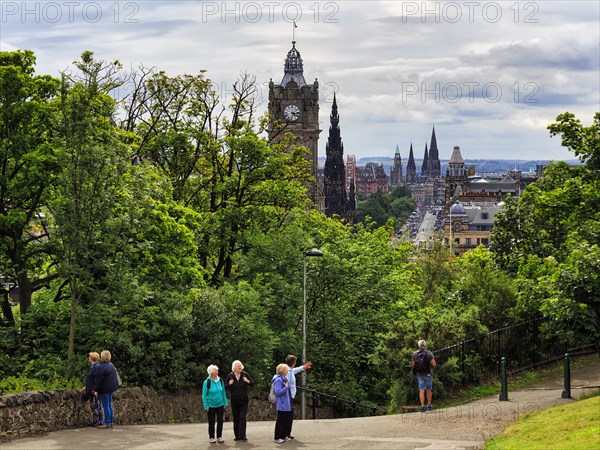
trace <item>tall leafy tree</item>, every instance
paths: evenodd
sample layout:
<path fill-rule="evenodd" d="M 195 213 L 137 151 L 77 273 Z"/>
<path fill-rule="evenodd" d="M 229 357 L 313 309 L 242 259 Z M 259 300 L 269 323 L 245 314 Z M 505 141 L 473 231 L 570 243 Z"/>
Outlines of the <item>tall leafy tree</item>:
<path fill-rule="evenodd" d="M 564 163 L 551 164 L 540 179 L 527 187 L 518 200 L 508 200 L 504 211 L 499 214 L 495 223 L 491 242 L 497 264 L 515 275 L 520 286 L 516 310 L 525 316 L 537 312 L 554 318 L 547 330 L 550 334 L 559 336 L 566 342 L 575 342 L 578 336 L 600 335 L 598 314 L 597 273 L 595 259 L 600 243 L 600 180 L 597 163 L 600 152 L 600 114 L 595 114 L 593 126 L 585 127 L 570 112 L 557 116 L 557 122 L 548 127 L 552 135 L 561 135 L 563 144 L 576 153 L 583 164 L 573 168 Z"/>
<path fill-rule="evenodd" d="M 60 136 L 57 140 L 59 146 L 58 159 L 63 169 L 56 183 L 54 200 L 51 209 L 52 218 L 55 224 L 53 237 L 60 254 L 60 273 L 68 289 L 71 307 L 70 329 L 68 343 L 68 360 L 71 361 L 74 355 L 75 331 L 78 309 L 83 296 L 93 296 L 106 272 L 106 257 L 113 254 L 117 237 L 108 232 L 107 224 L 114 218 L 115 205 L 119 205 L 124 185 L 124 177 L 131 167 L 128 148 L 120 130 L 111 124 L 116 104 L 107 93 L 120 83 L 113 78 L 120 67 L 118 62 L 108 63 L 94 59 L 92 52 L 84 52 L 75 65 L 78 71 L 75 76 L 64 74 L 58 108 Z"/>
<path fill-rule="evenodd" d="M 118 104 L 107 94 L 119 84 L 120 63 L 96 60 L 91 52 L 85 52 L 75 64 L 77 74 L 64 76 L 59 110 L 61 130 L 60 155 L 63 171 L 57 181 L 52 208 L 54 238 L 60 253 L 60 271 L 71 306 L 71 313 L 68 349 L 68 360 L 73 359 L 77 318 L 81 308 L 95 310 L 95 304 L 110 304 L 119 298 L 118 314 L 135 315 L 136 308 L 148 312 L 157 306 L 156 290 L 167 292 L 176 304 L 179 295 L 184 296 L 188 290 L 201 284 L 201 272 L 194 255 L 197 251 L 193 232 L 198 232 L 199 217 L 190 209 L 175 203 L 169 195 L 175 187 L 166 187 L 163 178 L 144 167 L 132 164 L 132 145 L 138 141 L 132 134 L 117 127 L 112 119 Z M 140 287 L 140 293 L 133 296 L 124 282 Z"/>
<path fill-rule="evenodd" d="M 43 210 L 48 198 L 49 190 L 60 170 L 53 141 L 55 118 L 52 102 L 58 91 L 60 81 L 47 75 L 34 76 L 35 56 L 31 51 L 0 52 L 0 242 L 1 260 L 10 263 L 2 265 L 4 279 L 18 285 L 20 298 L 20 313 L 25 315 L 31 305 L 33 292 L 46 286 L 56 276 L 48 259 L 52 253 L 47 244 L 47 232 Z M 14 322 L 10 308 L 2 307 L 7 322 Z"/>
<path fill-rule="evenodd" d="M 305 202 L 303 183 L 309 178 L 307 166 L 302 147 L 287 153 L 282 145 L 272 145 L 258 136 L 262 129 L 255 130 L 253 121 L 255 84 L 254 78 L 244 74 L 233 87 L 233 97 L 229 105 L 223 105 L 210 83 L 203 74 L 169 77 L 163 72 L 148 71 L 137 76 L 134 92 L 125 107 L 129 113 L 123 126 L 141 135 L 141 142 L 137 151 L 141 158 L 150 162 L 172 181 L 174 200 L 197 210 L 203 217 L 202 231 L 199 237 L 198 260 L 207 271 L 209 284 L 219 285 L 234 274 L 234 254 L 248 249 L 248 232 L 265 232 L 281 225 L 283 217 L 293 208 Z"/>

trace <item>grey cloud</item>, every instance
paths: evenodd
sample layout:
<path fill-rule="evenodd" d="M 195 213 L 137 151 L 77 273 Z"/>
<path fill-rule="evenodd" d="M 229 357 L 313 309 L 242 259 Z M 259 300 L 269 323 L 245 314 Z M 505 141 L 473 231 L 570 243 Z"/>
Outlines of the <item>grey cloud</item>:
<path fill-rule="evenodd" d="M 576 45 L 563 42 L 560 47 L 544 45 L 537 43 L 516 43 L 496 45 L 484 53 L 464 55 L 460 58 L 464 63 L 474 65 L 492 65 L 499 68 L 506 67 L 531 67 L 558 68 L 570 70 L 599 70 L 599 57 L 597 43 L 594 50 L 592 45 Z"/>

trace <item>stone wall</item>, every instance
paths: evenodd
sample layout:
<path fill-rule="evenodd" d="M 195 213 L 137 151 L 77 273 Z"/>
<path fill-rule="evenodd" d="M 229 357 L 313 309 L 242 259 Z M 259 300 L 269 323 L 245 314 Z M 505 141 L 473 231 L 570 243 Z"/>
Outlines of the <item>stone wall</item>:
<path fill-rule="evenodd" d="M 29 392 L 0 396 L 0 441 L 49 431 L 87 426 L 91 425 L 91 413 L 87 412 L 85 407 L 87 402 L 83 401 L 82 394 L 75 390 Z M 116 425 L 127 425 L 161 423 L 204 422 L 208 419 L 202 405 L 201 391 L 196 389 L 177 392 L 158 391 L 149 387 L 121 389 L 114 394 L 113 402 Z M 275 407 L 266 400 L 266 393 L 251 393 L 248 414 L 248 421 L 274 421 L 276 417 Z M 333 417 L 333 412 L 327 408 L 319 408 L 318 417 L 323 418 Z M 231 412 L 229 407 L 226 411 L 225 419 L 231 421 Z M 300 406 L 297 402 L 295 409 L 295 417 L 300 415 Z M 312 412 L 309 405 L 307 412 L 308 417 L 312 417 Z"/>

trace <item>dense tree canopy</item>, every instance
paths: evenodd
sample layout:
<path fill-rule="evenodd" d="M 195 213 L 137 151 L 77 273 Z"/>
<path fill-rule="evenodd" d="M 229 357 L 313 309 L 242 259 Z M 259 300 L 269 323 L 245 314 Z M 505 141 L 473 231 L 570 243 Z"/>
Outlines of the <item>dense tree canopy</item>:
<path fill-rule="evenodd" d="M 357 213 L 356 218 L 357 222 L 365 222 L 368 218 L 378 226 L 384 226 L 390 218 L 392 219 L 394 228 L 399 228 L 402 224 L 406 222 L 411 213 L 415 210 L 416 204 L 412 198 L 408 186 L 396 186 L 390 193 L 384 194 L 379 191 L 363 200 L 359 200 L 357 204 Z"/>
<path fill-rule="evenodd" d="M 563 162 L 555 163 L 546 168 L 542 177 L 526 189 L 517 200 L 512 198 L 507 202 L 505 210 L 497 216 L 491 241 L 495 259 L 501 268 L 516 276 L 519 288 L 517 309 L 521 317 L 525 318 L 541 313 L 555 319 L 547 333 L 560 336 L 562 340 L 572 343 L 582 336 L 600 336 L 600 301 L 598 259 L 600 240 L 600 180 L 597 163 L 600 153 L 600 114 L 596 114 L 593 125 L 586 128 L 570 112 L 557 116 L 557 123 L 548 126 L 552 135 L 561 134 L 563 144 L 576 153 L 584 164 L 572 167 Z"/>
<path fill-rule="evenodd" d="M 147 67 L 125 75 L 117 62 L 100 61 L 86 51 L 60 79 L 34 75 L 35 56 L 30 52 L 0 53 L 0 275 L 4 281 L 0 335 L 0 391 L 16 388 L 19 379 L 66 380 L 84 376 L 88 351 L 110 349 L 126 384 L 172 389 L 197 386 L 208 363 L 226 367 L 239 358 L 263 388 L 287 353 L 301 354 L 303 264 L 307 262 L 307 349 L 314 366 L 310 374 L 310 386 L 349 398 L 397 407 L 415 396 L 409 358 L 418 339 L 425 338 L 434 350 L 543 313 L 556 319 L 548 331 L 570 342 L 585 333 L 597 335 L 600 286 L 598 140 L 598 116 L 593 127 L 585 128 L 570 114 L 561 115 L 550 129 L 586 163 L 577 168 L 556 162 L 517 199 L 509 199 L 493 233 L 493 253 L 481 247 L 458 258 L 440 243 L 427 250 L 390 240 L 396 223 L 404 222 L 415 206 L 407 189 L 398 187 L 388 195 L 376 194 L 359 204 L 360 223 L 352 227 L 307 208 L 306 184 L 310 177 L 303 147 L 286 152 L 286 143 L 274 145 L 262 137 L 264 120 L 254 118 L 254 79 L 242 74 L 231 103 L 223 106 L 205 73 L 172 76 Z M 450 359 L 439 372 L 443 390 L 455 386 L 460 368 Z M 128 79 L 133 83 L 124 101 L 114 101 L 110 93 Z M 21 290 L 21 309 L 11 306 L 5 291 L 16 284 Z M 304 257 L 306 250 L 315 247 L 324 252 L 321 258 Z"/>
<path fill-rule="evenodd" d="M 5 281 L 19 286 L 21 313 L 26 313 L 30 306 L 33 292 L 44 287 L 55 277 L 49 263 L 52 259 L 51 252 L 47 247 L 47 231 L 42 210 L 46 204 L 50 189 L 60 170 L 55 149 L 52 142 L 56 129 L 53 101 L 58 92 L 60 81 L 47 75 L 39 76 L 34 75 L 35 57 L 31 51 L 17 52 L 0 52 L 0 265 Z M 4 298 L 3 305 L 4 318 L 11 324 L 14 320 Z"/>

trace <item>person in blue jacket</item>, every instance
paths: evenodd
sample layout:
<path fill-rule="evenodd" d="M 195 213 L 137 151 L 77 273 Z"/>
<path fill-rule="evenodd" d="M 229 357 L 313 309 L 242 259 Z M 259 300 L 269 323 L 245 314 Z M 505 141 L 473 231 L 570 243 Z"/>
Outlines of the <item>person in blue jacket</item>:
<path fill-rule="evenodd" d="M 276 369 L 276 375 L 272 378 L 273 387 L 273 391 L 276 397 L 277 420 L 276 421 L 274 439 L 276 443 L 280 444 L 291 438 L 287 437 L 290 435 L 293 416 L 291 389 L 287 377 L 289 370 L 288 364 L 279 364 Z"/>
<path fill-rule="evenodd" d="M 99 396 L 101 401 L 104 414 L 104 424 L 97 428 L 112 428 L 114 416 L 112 402 L 113 393 L 118 389 L 119 385 L 117 375 L 117 371 L 115 367 L 111 362 L 111 354 L 107 349 L 101 352 L 100 357 L 102 361 L 97 370 L 94 385 L 94 394 L 97 398 Z"/>
<path fill-rule="evenodd" d="M 90 352 L 88 360 L 91 365 L 86 378 L 86 386 L 79 390 L 84 394 L 84 399 L 89 401 L 92 414 L 93 426 L 97 427 L 103 425 L 103 412 L 101 400 L 93 394 L 94 386 L 97 372 L 100 366 L 99 359 L 100 361 L 100 355 L 96 352 Z"/>
<path fill-rule="evenodd" d="M 210 443 L 224 443 L 222 435 L 224 416 L 224 408 L 228 405 L 224 383 L 218 375 L 219 368 L 215 365 L 211 365 L 207 368 L 208 378 L 203 382 L 202 395 L 204 408 L 207 412 L 208 418 L 208 425 L 209 439 Z M 216 440 L 215 437 L 215 417 L 217 422 L 216 427 Z"/>

